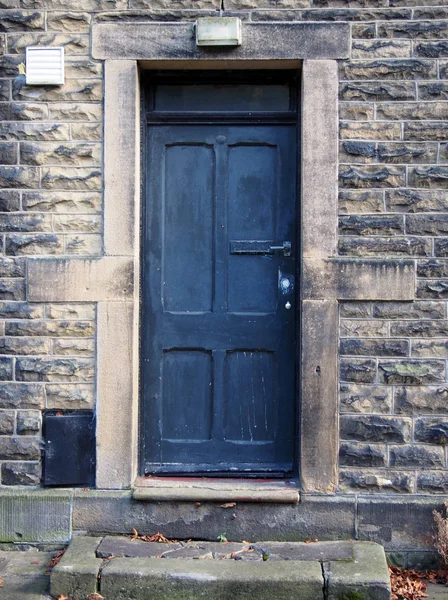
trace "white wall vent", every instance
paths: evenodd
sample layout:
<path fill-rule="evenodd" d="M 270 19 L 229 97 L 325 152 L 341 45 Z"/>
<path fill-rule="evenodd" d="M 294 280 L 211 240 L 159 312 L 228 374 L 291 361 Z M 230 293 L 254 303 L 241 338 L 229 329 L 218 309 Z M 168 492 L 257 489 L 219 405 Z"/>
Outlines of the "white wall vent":
<path fill-rule="evenodd" d="M 64 47 L 28 47 L 26 50 L 26 81 L 27 85 L 59 85 L 64 84 Z"/>

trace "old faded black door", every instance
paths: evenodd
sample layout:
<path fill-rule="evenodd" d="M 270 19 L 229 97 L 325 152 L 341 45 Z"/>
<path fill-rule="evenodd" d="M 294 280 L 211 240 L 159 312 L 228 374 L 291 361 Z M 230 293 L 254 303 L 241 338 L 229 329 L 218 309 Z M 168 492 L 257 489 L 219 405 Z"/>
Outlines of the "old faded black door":
<path fill-rule="evenodd" d="M 288 473 L 293 469 L 295 416 L 295 355 L 296 163 L 296 130 L 294 124 L 265 124 L 261 121 L 255 124 L 208 123 L 172 124 L 151 124 L 148 129 L 147 194 L 144 227 L 145 248 L 143 282 L 142 347 L 143 357 L 143 469 L 145 473 Z"/>

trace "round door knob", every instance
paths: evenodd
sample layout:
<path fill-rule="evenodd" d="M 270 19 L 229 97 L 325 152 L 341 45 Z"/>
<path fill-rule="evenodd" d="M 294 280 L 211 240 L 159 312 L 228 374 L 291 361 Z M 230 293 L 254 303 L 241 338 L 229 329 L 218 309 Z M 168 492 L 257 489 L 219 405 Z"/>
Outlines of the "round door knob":
<path fill-rule="evenodd" d="M 288 310 L 290 310 L 292 306 L 290 302 L 288 301 L 287 303 L 286 301 L 285 308 Z"/>

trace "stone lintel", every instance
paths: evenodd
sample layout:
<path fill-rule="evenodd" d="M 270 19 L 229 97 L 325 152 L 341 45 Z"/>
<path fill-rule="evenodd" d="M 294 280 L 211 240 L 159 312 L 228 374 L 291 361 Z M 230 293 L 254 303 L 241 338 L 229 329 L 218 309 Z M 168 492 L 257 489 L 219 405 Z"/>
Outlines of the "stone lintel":
<path fill-rule="evenodd" d="M 396 259 L 386 260 L 351 259 L 341 258 L 325 260 L 321 259 L 303 258 L 303 277 L 302 282 L 304 299 L 312 300 L 333 298 L 337 300 L 357 300 L 412 301 L 415 296 L 415 263 L 411 260 Z"/>
<path fill-rule="evenodd" d="M 339 59 L 348 58 L 350 43 L 350 28 L 349 23 L 286 22 L 282 23 L 243 23 L 243 37 L 241 46 L 228 49 L 196 47 L 193 23 L 120 23 L 97 24 L 93 26 L 92 39 L 92 55 L 96 59 L 142 60 L 160 61 L 167 60 L 201 61 L 209 62 L 212 68 L 217 61 L 270 60 L 272 69 L 276 60 L 286 60 L 297 61 L 305 59 Z"/>
<path fill-rule="evenodd" d="M 131 301 L 133 297 L 133 282 L 134 260 L 130 257 L 102 257 L 98 258 L 29 258 L 28 265 L 27 298 L 29 302 L 118 302 Z"/>

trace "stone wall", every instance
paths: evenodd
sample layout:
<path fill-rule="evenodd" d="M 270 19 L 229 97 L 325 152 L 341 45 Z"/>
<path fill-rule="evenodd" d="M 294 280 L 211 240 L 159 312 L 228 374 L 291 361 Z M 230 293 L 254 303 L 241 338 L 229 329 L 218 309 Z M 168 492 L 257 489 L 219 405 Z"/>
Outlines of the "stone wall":
<path fill-rule="evenodd" d="M 28 304 L 25 296 L 26 256 L 97 256 L 102 254 L 102 63 L 90 59 L 90 32 L 93 22 L 177 21 L 218 14 L 218 10 L 252 21 L 349 21 L 352 29 L 352 59 L 340 62 L 340 255 L 353 257 L 410 258 L 417 260 L 416 303 L 369 302 L 340 304 L 341 404 L 340 490 L 345 491 L 400 493 L 438 493 L 448 491 L 446 444 L 448 437 L 448 390 L 446 364 L 448 356 L 448 249 L 448 203 L 448 10 L 439 0 L 426 0 L 427 8 L 417 0 L 222 0 L 59 0 L 0 0 L 0 47 L 4 53 L 0 65 L 0 251 L 0 303 L 2 340 L 0 344 L 0 457 L 2 486 L 39 484 L 40 467 L 41 409 L 82 409 L 94 407 L 95 304 Z M 19 70 L 27 45 L 64 45 L 66 53 L 66 85 L 59 87 L 27 87 Z"/>

